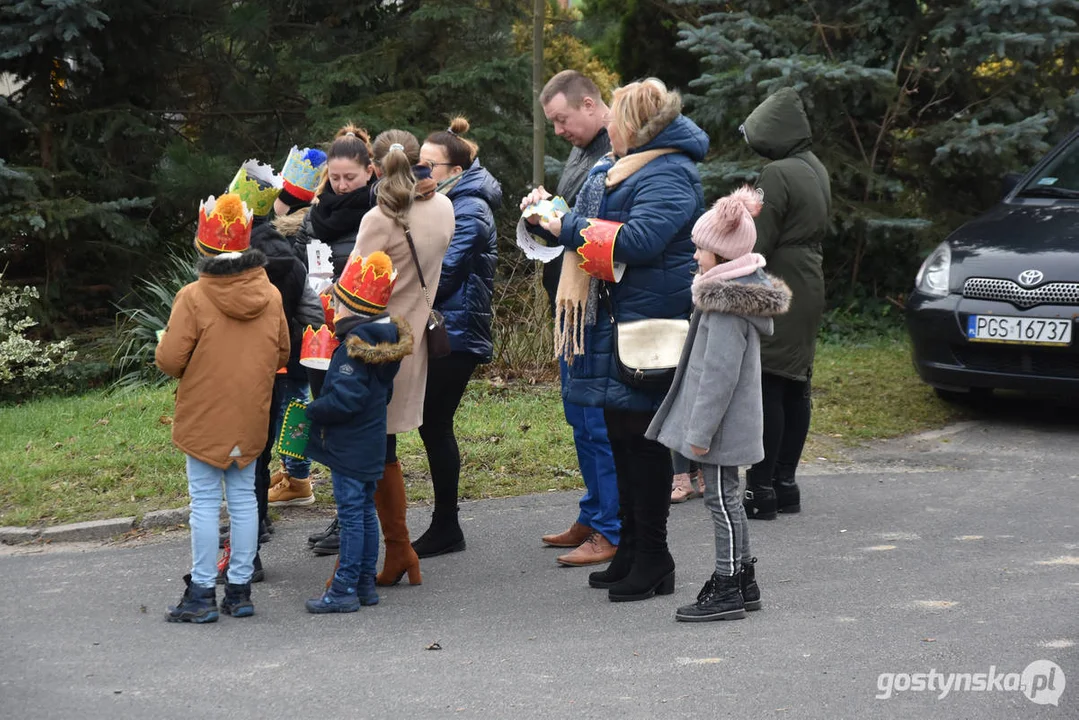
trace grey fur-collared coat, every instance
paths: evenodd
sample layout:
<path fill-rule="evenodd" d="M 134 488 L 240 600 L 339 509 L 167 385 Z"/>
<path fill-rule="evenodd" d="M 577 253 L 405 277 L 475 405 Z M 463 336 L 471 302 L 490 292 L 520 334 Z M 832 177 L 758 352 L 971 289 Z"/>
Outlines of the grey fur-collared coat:
<path fill-rule="evenodd" d="M 645 435 L 686 457 L 705 463 L 723 466 L 749 466 L 763 459 L 763 417 L 761 387 L 760 334 L 771 335 L 774 316 L 787 312 L 792 294 L 783 281 L 758 270 L 751 275 L 731 280 L 703 280 L 692 287 L 694 308 L 689 331 L 671 387 Z M 709 449 L 704 456 L 696 456 L 690 445 Z"/>

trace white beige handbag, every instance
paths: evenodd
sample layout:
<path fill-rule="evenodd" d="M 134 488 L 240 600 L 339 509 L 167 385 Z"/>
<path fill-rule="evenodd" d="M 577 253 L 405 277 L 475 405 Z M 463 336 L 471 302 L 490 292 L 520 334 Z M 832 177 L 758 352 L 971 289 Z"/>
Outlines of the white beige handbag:
<path fill-rule="evenodd" d="M 622 381 L 634 388 L 650 390 L 665 390 L 669 388 L 678 365 L 689 329 L 689 321 L 684 319 L 643 319 L 634 321 L 614 322 L 614 344 L 617 368 Z"/>

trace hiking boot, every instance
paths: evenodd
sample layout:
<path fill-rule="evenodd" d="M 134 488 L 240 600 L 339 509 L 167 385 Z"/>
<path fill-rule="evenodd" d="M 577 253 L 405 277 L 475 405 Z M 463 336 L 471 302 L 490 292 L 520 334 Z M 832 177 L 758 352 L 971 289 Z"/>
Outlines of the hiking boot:
<path fill-rule="evenodd" d="M 235 617 L 248 617 L 254 614 L 254 606 L 250 599 L 251 589 L 251 583 L 237 584 L 227 583 L 225 590 L 225 594 L 220 606 L 220 611 Z"/>
<path fill-rule="evenodd" d="M 762 605 L 760 591 L 755 579 L 755 565 L 758 559 L 754 557 L 748 561 L 742 563 L 741 571 L 739 576 L 740 582 L 740 589 L 743 599 L 746 611 L 756 611 L 761 609 Z"/>
<path fill-rule="evenodd" d="M 307 539 L 309 547 L 315 545 L 326 537 L 330 535 L 339 533 L 339 523 L 337 517 L 335 516 L 331 523 L 323 530 L 317 533 L 310 535 Z"/>
<path fill-rule="evenodd" d="M 415 541 L 411 543 L 414 550 L 419 558 L 426 558 L 465 550 L 466 544 L 458 519 L 458 508 L 447 509 L 436 507 L 432 514 L 431 526 Z"/>
<path fill-rule="evenodd" d="M 310 479 L 296 479 L 284 473 L 282 480 L 271 487 L 268 494 L 268 506 L 273 507 L 298 506 L 313 504 L 315 500 L 312 489 Z"/>
<path fill-rule="evenodd" d="M 335 520 L 332 532 L 327 534 L 320 540 L 313 545 L 311 549 L 317 555 L 331 555 L 338 554 L 340 546 L 340 533 L 339 526 Z"/>
<path fill-rule="evenodd" d="M 747 518 L 751 520 L 774 520 L 777 514 L 776 494 L 774 488 L 752 485 L 748 485 L 745 491 L 743 503 Z"/>
<path fill-rule="evenodd" d="M 745 605 L 739 588 L 741 575 L 729 576 L 722 576 L 714 573 L 698 594 L 696 603 L 678 608 L 676 612 L 676 620 L 686 622 L 697 622 L 740 619 L 745 617 Z"/>
<path fill-rule="evenodd" d="M 369 606 L 377 605 L 380 599 L 376 589 L 375 580 L 375 575 L 363 574 L 360 577 L 357 589 L 357 594 L 360 605 Z"/>
<path fill-rule="evenodd" d="M 348 587 L 335 577 L 330 588 L 325 591 L 321 597 L 309 599 L 304 603 L 308 612 L 314 614 L 339 613 L 349 613 L 358 611 L 362 605 L 357 595 L 357 587 Z"/>
<path fill-rule="evenodd" d="M 680 473 L 673 476 L 670 502 L 673 504 L 682 503 L 693 498 L 700 497 L 693 484 L 688 473 Z"/>
<path fill-rule="evenodd" d="M 168 607 L 167 622 L 179 622 L 206 623 L 217 622 L 219 615 L 216 600 L 216 587 L 204 588 L 192 584 L 191 575 L 187 574 L 183 577 L 186 588 L 179 604 L 173 607 Z"/>

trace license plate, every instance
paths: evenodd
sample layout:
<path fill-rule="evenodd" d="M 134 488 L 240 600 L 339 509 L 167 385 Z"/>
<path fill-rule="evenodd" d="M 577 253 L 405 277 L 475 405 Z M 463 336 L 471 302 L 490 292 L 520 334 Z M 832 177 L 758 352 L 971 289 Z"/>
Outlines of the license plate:
<path fill-rule="evenodd" d="M 1066 346 L 1071 344 L 1072 320 L 979 315 L 970 315 L 968 319 L 967 330 L 968 340 L 975 342 L 988 342 L 1018 344 Z"/>

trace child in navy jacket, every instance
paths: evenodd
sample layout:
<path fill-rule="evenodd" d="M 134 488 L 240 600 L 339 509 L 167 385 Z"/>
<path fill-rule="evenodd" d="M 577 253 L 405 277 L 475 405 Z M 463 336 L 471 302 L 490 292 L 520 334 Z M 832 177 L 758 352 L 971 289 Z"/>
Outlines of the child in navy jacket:
<path fill-rule="evenodd" d="M 335 300 L 335 334 L 341 344 L 334 352 L 318 398 L 307 405 L 307 418 L 312 422 L 306 455 L 330 468 L 340 527 L 339 564 L 323 596 L 307 600 L 306 607 L 310 613 L 356 612 L 362 605 L 376 605 L 375 576 L 379 545 L 379 530 L 374 501 L 375 488 L 384 471 L 386 446 L 387 407 L 392 395 L 392 384 L 402 358 L 412 353 L 413 335 L 404 319 L 390 317 L 385 311 L 397 274 L 388 255 L 378 250 L 365 259 L 358 256 L 348 264 L 333 289 Z"/>

